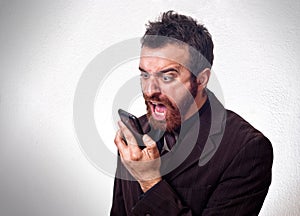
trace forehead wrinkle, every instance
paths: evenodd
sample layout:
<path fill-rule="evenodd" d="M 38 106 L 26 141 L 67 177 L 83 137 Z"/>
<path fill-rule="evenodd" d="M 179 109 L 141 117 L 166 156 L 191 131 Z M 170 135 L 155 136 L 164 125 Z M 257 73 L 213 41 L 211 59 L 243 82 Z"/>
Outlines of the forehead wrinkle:
<path fill-rule="evenodd" d="M 140 64 L 139 69 L 139 70 L 143 72 L 157 74 L 161 74 L 174 71 L 175 72 L 179 74 L 181 73 L 181 69 L 183 66 L 178 63 L 174 62 L 169 62 L 171 63 L 167 63 L 161 66 L 160 66 L 156 64 L 153 65 L 157 67 L 154 70 L 151 64 L 149 67 L 148 65 L 149 69 L 147 69 L 147 64 L 146 66 L 145 64 L 146 68 Z"/>
<path fill-rule="evenodd" d="M 140 55 L 140 59 L 147 58 L 152 58 L 163 59 L 168 60 L 183 66 L 186 68 L 189 68 L 189 60 L 190 54 L 187 46 L 180 46 L 172 44 L 168 44 L 164 46 L 157 48 L 142 47 Z"/>

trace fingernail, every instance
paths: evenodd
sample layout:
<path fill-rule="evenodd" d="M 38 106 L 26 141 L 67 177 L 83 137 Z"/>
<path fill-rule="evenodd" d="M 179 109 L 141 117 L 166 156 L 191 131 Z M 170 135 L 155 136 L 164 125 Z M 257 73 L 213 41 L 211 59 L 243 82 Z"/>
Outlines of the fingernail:
<path fill-rule="evenodd" d="M 143 137 L 143 142 L 145 143 L 149 143 L 149 145 L 152 141 L 153 143 L 153 141 L 150 136 L 149 137 L 146 133 Z"/>
<path fill-rule="evenodd" d="M 122 122 L 120 120 L 117 122 L 119 127 L 122 127 Z"/>

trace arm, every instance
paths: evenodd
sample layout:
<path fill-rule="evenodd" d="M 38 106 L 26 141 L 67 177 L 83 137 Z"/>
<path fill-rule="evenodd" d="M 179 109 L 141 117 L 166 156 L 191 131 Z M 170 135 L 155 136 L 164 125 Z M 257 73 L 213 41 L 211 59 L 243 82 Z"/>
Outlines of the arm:
<path fill-rule="evenodd" d="M 139 184 L 143 192 L 147 191 L 157 183 L 161 181 L 161 177 L 160 170 L 161 162 L 158 148 L 154 140 L 147 135 L 143 135 L 143 141 L 146 148 L 140 149 L 135 138 L 128 128 L 121 122 L 119 122 L 120 131 L 118 130 L 114 141 L 119 151 L 121 161 L 124 166 Z M 126 142 L 122 138 L 124 135 Z"/>
<path fill-rule="evenodd" d="M 259 135 L 247 143 L 238 153 L 227 167 L 223 173 L 215 188 L 211 193 L 206 206 L 203 210 L 201 216 L 222 215 L 232 215 L 245 216 L 258 215 L 268 191 L 271 181 L 271 171 L 273 159 L 273 153 L 271 144 L 268 139 L 261 135 Z M 137 203 L 133 211 L 138 215 L 141 214 L 151 213 L 153 215 L 194 215 L 188 207 L 184 206 L 176 194 L 168 184 L 167 182 L 162 181 L 151 189 L 150 193 L 146 193 L 142 200 Z M 193 199 L 197 199 L 197 197 L 193 197 Z"/>
<path fill-rule="evenodd" d="M 113 197 L 111 210 L 110 215 L 113 216 L 126 216 L 126 212 L 124 204 L 122 187 L 121 186 L 121 179 L 115 177 L 114 182 Z M 118 158 L 118 162 L 117 169 L 116 173 L 120 172 L 120 161 Z M 116 175 L 117 177 L 117 174 Z"/>
<path fill-rule="evenodd" d="M 258 215 L 268 191 L 271 181 L 271 171 L 273 159 L 273 153 L 271 144 L 268 139 L 261 135 L 251 140 L 234 158 L 223 174 L 216 188 L 213 192 L 209 200 L 206 208 L 203 212 L 203 216 L 218 215 L 237 215 L 241 216 Z"/>
<path fill-rule="evenodd" d="M 133 215 L 146 215 L 149 213 L 152 215 L 191 215 L 189 210 L 181 204 L 181 201 L 168 184 L 162 180 L 160 173 L 160 156 L 155 142 L 148 136 L 144 134 L 143 141 L 146 147 L 142 151 L 138 146 L 133 136 L 126 126 L 120 122 L 119 124 L 120 128 L 115 137 L 115 143 L 119 151 L 122 164 L 135 179 L 139 183 L 140 187 L 144 193 L 142 198 L 137 202 L 133 209 L 131 209 Z M 115 185 L 114 200 L 121 201 L 123 206 L 122 192 L 118 193 L 121 189 L 119 188 Z M 122 138 L 122 133 L 127 141 L 127 145 Z"/>
<path fill-rule="evenodd" d="M 136 215 L 159 215 L 157 216 L 163 215 L 167 215 L 171 216 L 176 215 L 188 216 L 192 216 L 191 210 L 187 207 L 183 205 L 180 199 L 172 189 L 167 182 L 163 180 L 156 184 L 155 186 L 145 193 L 144 197 L 136 204 L 132 211 Z"/>

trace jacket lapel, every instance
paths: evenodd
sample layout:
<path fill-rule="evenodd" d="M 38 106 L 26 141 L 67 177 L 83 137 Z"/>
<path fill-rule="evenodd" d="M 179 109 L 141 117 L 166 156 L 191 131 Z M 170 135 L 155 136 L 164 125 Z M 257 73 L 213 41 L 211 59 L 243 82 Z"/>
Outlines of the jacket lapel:
<path fill-rule="evenodd" d="M 184 128 L 186 131 L 180 132 L 184 134 L 182 138 L 179 136 L 178 142 L 174 148 L 174 152 L 169 153 L 162 157 L 162 164 L 161 173 L 168 179 L 172 179 L 174 178 L 196 163 L 198 163 L 198 166 L 204 166 L 213 156 L 217 150 L 219 146 L 223 136 L 225 128 L 226 122 L 226 111 L 223 106 L 218 100 L 213 93 L 208 90 L 207 92 L 210 105 L 200 116 L 198 114 L 196 117 L 191 123 Z M 199 117 L 197 120 L 197 116 Z"/>

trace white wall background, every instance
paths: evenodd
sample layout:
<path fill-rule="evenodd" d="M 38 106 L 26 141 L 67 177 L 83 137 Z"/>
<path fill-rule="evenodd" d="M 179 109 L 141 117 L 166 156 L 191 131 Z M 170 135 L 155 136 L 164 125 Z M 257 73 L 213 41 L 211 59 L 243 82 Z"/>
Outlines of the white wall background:
<path fill-rule="evenodd" d="M 145 22 L 156 18 L 160 12 L 172 9 L 196 17 L 205 24 L 213 36 L 215 44 L 215 57 L 214 70 L 222 85 L 226 107 L 237 112 L 263 132 L 273 143 L 275 157 L 273 169 L 273 181 L 260 215 L 300 215 L 299 197 L 300 193 L 300 166 L 299 157 L 300 149 L 298 143 L 300 139 L 300 97 L 298 93 L 300 89 L 299 62 L 300 48 L 299 1 L 222 0 L 202 1 L 165 1 L 161 0 L 143 1 L 57 1 L 8 0 L 0 2 L 0 216 L 25 216 L 108 215 L 111 203 L 113 179 L 92 166 L 80 149 L 73 127 L 73 100 L 77 82 L 88 63 L 99 53 L 111 45 L 126 39 L 143 35 Z"/>

